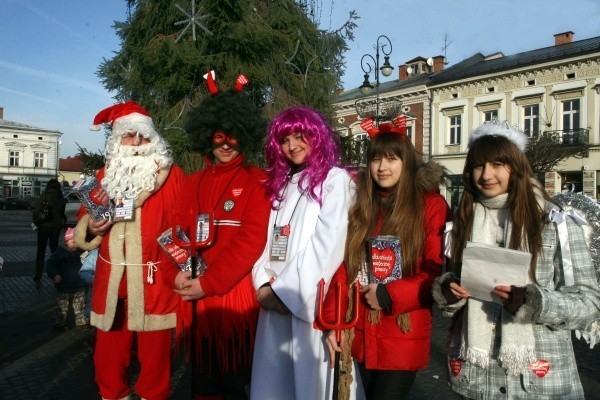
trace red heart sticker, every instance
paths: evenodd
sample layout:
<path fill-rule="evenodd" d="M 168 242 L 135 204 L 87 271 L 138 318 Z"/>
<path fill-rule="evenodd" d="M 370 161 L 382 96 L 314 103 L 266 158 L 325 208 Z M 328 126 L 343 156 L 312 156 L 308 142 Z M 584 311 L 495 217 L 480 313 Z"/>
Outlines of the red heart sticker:
<path fill-rule="evenodd" d="M 103 189 L 99 188 L 95 188 L 91 190 L 90 191 L 89 195 L 91 200 L 96 204 L 104 206 L 108 205 L 108 197 L 106 193 Z"/>
<path fill-rule="evenodd" d="M 538 360 L 537 362 L 530 364 L 530 368 L 534 373 L 534 374 L 540 378 L 542 378 L 546 375 L 550 368 L 549 362 L 546 360 Z"/>
<path fill-rule="evenodd" d="M 376 278 L 380 280 L 384 279 L 390 275 L 393 271 L 395 263 L 395 254 L 393 250 L 389 248 L 387 248 L 380 250 L 376 248 L 372 248 L 372 260 L 373 274 Z"/>
<path fill-rule="evenodd" d="M 455 378 L 459 374 L 462 368 L 462 364 L 461 360 L 457 359 L 452 359 L 448 361 L 453 375 Z"/>

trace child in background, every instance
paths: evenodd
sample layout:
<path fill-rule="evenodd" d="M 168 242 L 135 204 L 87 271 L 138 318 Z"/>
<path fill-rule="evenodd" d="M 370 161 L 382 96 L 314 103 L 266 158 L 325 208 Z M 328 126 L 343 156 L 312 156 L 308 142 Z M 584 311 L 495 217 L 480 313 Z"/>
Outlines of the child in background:
<path fill-rule="evenodd" d="M 86 289 L 85 302 L 85 316 L 89 322 L 91 306 L 92 284 L 94 279 L 95 269 L 97 259 L 98 255 L 98 248 L 85 252 L 81 254 L 81 258 L 82 266 L 79 272 L 79 277 L 84 280 L 87 285 Z"/>
<path fill-rule="evenodd" d="M 67 318 L 70 304 L 72 303 L 75 318 L 75 322 L 78 328 L 85 330 L 89 329 L 89 324 L 84 312 L 85 306 L 85 293 L 86 283 L 80 278 L 78 274 L 82 264 L 80 257 L 82 252 L 75 243 L 73 237 L 73 228 L 68 228 L 65 233 L 64 237 L 65 247 L 59 246 L 46 263 L 46 272 L 48 276 L 54 283 L 57 291 L 58 309 L 56 315 L 54 329 L 62 331 L 68 331 Z"/>

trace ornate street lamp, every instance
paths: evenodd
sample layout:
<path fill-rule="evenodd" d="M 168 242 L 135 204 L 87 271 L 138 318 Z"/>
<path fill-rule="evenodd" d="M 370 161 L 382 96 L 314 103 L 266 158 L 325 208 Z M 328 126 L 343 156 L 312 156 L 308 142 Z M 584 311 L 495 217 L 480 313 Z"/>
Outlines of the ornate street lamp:
<path fill-rule="evenodd" d="M 389 38 L 384 35 L 380 35 L 377 39 L 375 49 L 376 49 L 375 58 L 370 54 L 364 54 L 361 59 L 361 67 L 364 73 L 364 80 L 362 84 L 359 88 L 362 94 L 366 96 L 370 94 L 375 88 L 375 112 L 374 119 L 377 126 L 379 125 L 379 120 L 386 117 L 380 114 L 379 88 L 380 84 L 379 75 L 380 71 L 383 76 L 390 76 L 394 69 L 389 61 L 389 57 L 392 51 L 392 44 Z M 369 107 L 364 100 L 357 100 L 355 104 L 357 112 L 361 117 L 365 117 L 366 111 Z M 369 80 L 369 76 L 372 71 L 374 75 L 374 87 Z M 384 56 L 384 64 L 380 66 L 380 51 Z"/>

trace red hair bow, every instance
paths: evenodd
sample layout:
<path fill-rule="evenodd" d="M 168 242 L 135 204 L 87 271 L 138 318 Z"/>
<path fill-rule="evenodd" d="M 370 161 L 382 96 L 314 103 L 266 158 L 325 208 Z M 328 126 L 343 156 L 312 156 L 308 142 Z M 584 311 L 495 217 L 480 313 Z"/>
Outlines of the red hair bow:
<path fill-rule="evenodd" d="M 370 138 L 376 137 L 379 133 L 388 132 L 400 135 L 403 141 L 406 140 L 406 132 L 407 128 L 406 123 L 406 116 L 398 116 L 390 123 L 381 124 L 378 128 L 375 126 L 373 121 L 370 117 L 365 119 L 360 123 L 361 128 L 367 132 Z"/>

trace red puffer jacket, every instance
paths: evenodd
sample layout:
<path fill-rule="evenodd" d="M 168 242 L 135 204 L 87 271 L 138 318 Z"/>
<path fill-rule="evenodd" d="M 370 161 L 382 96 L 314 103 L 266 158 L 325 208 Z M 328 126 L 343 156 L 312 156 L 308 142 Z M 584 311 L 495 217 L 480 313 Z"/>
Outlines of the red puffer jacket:
<path fill-rule="evenodd" d="M 368 369 L 397 370 L 417 370 L 425 368 L 429 360 L 432 319 L 431 309 L 433 302 L 431 293 L 433 281 L 441 272 L 443 257 L 443 235 L 445 224 L 452 217 L 449 208 L 444 198 L 436 193 L 430 193 L 425 196 L 424 221 L 426 240 L 424 252 L 414 275 L 385 284 L 386 289 L 392 300 L 392 305 L 387 309 L 383 310 L 380 323 L 373 325 L 368 321 L 368 313 L 370 309 L 364 298 L 360 298 L 359 317 L 355 330 L 355 337 L 352 344 L 352 355 Z M 347 299 L 348 287 L 346 280 L 346 268 L 343 264 L 335 274 L 325 299 L 324 314 L 328 321 L 335 320 L 335 289 L 338 282 L 343 291 L 342 298 Z M 397 315 L 409 313 L 412 329 L 404 334 L 397 323 Z M 348 304 L 343 304 L 345 310 Z"/>

